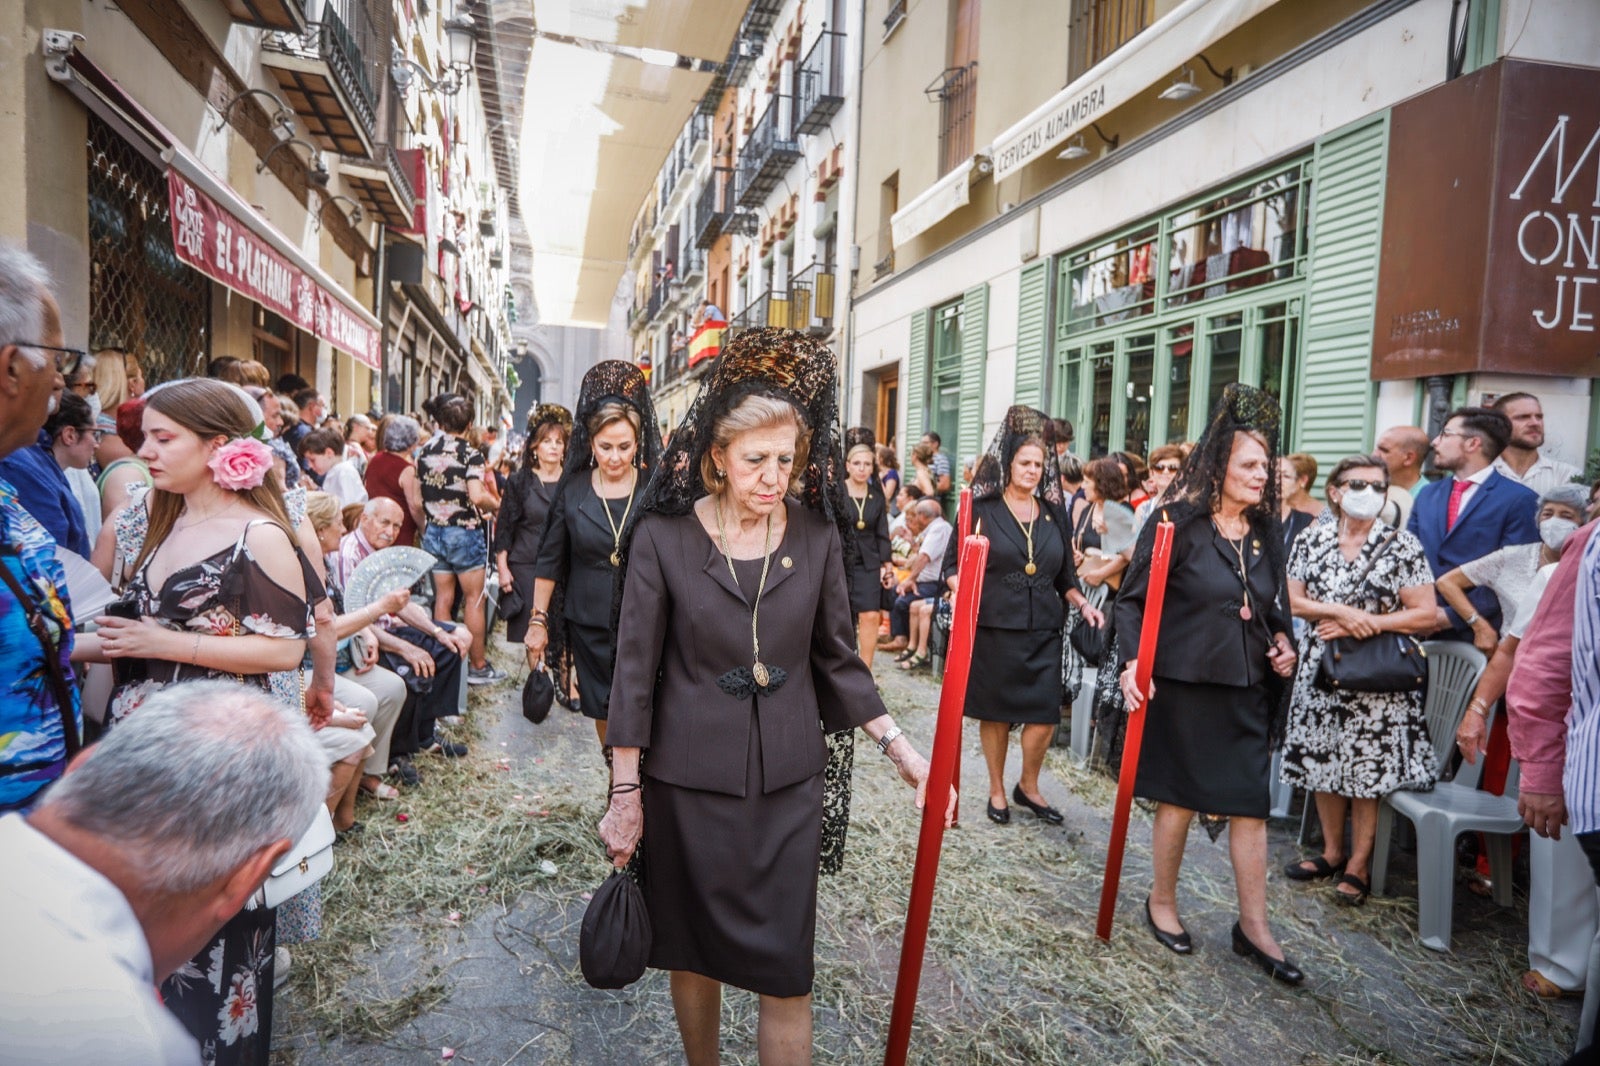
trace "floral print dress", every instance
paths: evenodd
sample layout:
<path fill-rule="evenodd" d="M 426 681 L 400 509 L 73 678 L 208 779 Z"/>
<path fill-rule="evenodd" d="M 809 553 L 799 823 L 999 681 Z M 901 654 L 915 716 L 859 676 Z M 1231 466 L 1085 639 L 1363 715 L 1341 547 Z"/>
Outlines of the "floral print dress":
<path fill-rule="evenodd" d="M 1424 693 L 1331 692 L 1317 685 L 1316 678 L 1326 645 L 1309 625 L 1300 638 L 1299 659 L 1281 769 L 1282 781 L 1299 787 L 1354 798 L 1379 798 L 1397 789 L 1430 789 L 1437 775 L 1436 757 L 1423 714 Z M 1431 584 L 1434 579 L 1420 543 L 1413 535 L 1376 520 L 1355 561 L 1346 560 L 1339 547 L 1339 523 L 1314 523 L 1295 540 L 1287 570 L 1289 580 L 1303 582 L 1310 598 L 1323 603 L 1352 605 L 1377 615 L 1401 611 L 1400 590 Z M 1376 554 L 1392 534 L 1396 540 L 1380 555 Z"/>
<path fill-rule="evenodd" d="M 164 1003 L 198 1041 L 204 1063 L 240 1066 L 269 1062 L 276 910 L 247 906 L 198 954 L 164 982 L 160 990 Z M 205 635 L 256 635 L 303 640 L 313 633 L 309 600 L 281 587 L 264 572 L 244 544 L 249 526 L 236 544 L 173 572 L 159 589 L 150 588 L 146 566 L 134 574 L 126 591 L 143 616 L 153 618 L 167 628 Z M 300 670 L 241 675 L 188 664 L 153 660 L 119 660 L 106 724 L 108 731 L 135 711 L 151 693 L 168 684 L 201 679 L 235 680 L 270 691 L 294 705 L 299 705 Z M 319 588 L 313 572 L 302 556 L 307 589 Z M 123 544 L 137 551 L 141 536 Z"/>

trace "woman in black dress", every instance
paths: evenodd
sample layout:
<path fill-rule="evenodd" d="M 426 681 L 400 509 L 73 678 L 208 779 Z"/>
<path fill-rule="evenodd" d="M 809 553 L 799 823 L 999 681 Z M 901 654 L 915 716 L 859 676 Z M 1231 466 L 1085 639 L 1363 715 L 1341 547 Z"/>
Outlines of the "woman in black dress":
<path fill-rule="evenodd" d="M 1176 526 L 1135 794 L 1158 802 L 1152 841 L 1154 883 L 1146 904 L 1146 918 L 1158 941 L 1179 954 L 1189 954 L 1193 945 L 1178 916 L 1176 890 L 1188 829 L 1195 815 L 1226 817 L 1240 914 L 1231 932 L 1235 953 L 1252 957 L 1275 979 L 1298 985 L 1304 976 L 1284 955 L 1267 924 L 1266 867 L 1270 750 L 1282 738 L 1296 657 L 1291 641 L 1274 451 L 1279 432 L 1279 407 L 1269 395 L 1238 383 L 1228 386 L 1161 513 Z M 1114 611 L 1122 694 L 1130 709 L 1144 702 L 1135 680 L 1157 522 L 1146 523 Z"/>
<path fill-rule="evenodd" d="M 1096 627 L 1103 623 L 1102 614 L 1088 603 L 1077 581 L 1057 468 L 1053 421 L 1041 412 L 1024 406 L 1011 407 L 971 485 L 974 526 L 988 535 L 990 548 L 984 573 L 965 714 L 980 721 L 980 735 L 989 777 L 987 814 L 991 821 L 1007 825 L 1011 814 L 1003 782 L 1010 730 L 1021 724 L 1022 771 L 1010 797 L 1044 821 L 1060 825 L 1063 816 L 1039 792 L 1038 775 L 1059 719 L 1062 700 L 1062 630 L 1069 601 Z"/>
<path fill-rule="evenodd" d="M 871 431 L 855 427 L 846 433 L 845 489 L 849 505 L 845 516 L 853 534 L 845 542 L 846 573 L 851 607 L 857 619 L 857 647 L 863 662 L 871 669 L 878 639 L 880 623 L 894 576 L 888 527 L 887 503 L 878 480 Z"/>
<path fill-rule="evenodd" d="M 507 619 L 506 638 L 514 642 L 523 642 L 528 629 L 538 553 L 544 528 L 563 470 L 563 464 L 573 424 L 570 412 L 558 404 L 540 404 L 530 416 L 521 466 L 509 477 L 496 523 L 495 550 L 502 596 L 513 589 L 522 595 L 523 608 Z"/>
<path fill-rule="evenodd" d="M 594 720 L 602 750 L 607 747 L 607 719 L 616 649 L 613 610 L 621 571 L 622 541 L 639 494 L 660 456 L 661 446 L 648 387 L 638 366 L 610 359 L 592 366 L 583 379 L 566 466 L 546 522 L 535 569 L 532 607 L 524 643 L 532 663 L 547 659 L 552 665 L 564 662 L 569 655 L 576 671 L 582 714 Z"/>
<path fill-rule="evenodd" d="M 744 332 L 724 350 L 641 502 L 642 514 L 626 540 L 628 558 L 611 717 L 615 780 L 600 836 L 620 867 L 644 838 L 643 890 L 654 933 L 650 965 L 671 971 L 672 1000 L 690 1066 L 719 1062 L 721 985 L 728 983 L 760 994 L 759 1054 L 762 1062 L 809 1062 L 817 884 L 824 829 L 826 734 L 864 727 L 922 801 L 928 766 L 889 718 L 855 647 L 841 539 L 853 511 L 843 498 L 833 356 L 821 344 L 794 330 L 758 329 Z"/>

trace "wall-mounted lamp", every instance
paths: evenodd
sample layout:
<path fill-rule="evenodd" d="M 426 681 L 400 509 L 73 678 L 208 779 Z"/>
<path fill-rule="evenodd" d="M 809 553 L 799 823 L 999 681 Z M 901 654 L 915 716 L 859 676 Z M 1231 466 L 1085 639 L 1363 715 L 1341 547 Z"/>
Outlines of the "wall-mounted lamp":
<path fill-rule="evenodd" d="M 334 194 L 324 196 L 322 207 L 324 208 L 329 204 L 341 201 L 349 205 L 350 209 L 346 216 L 347 220 L 352 226 L 360 224 L 363 220 L 364 216 L 361 205 L 355 200 L 342 194 Z"/>
<path fill-rule="evenodd" d="M 1086 157 L 1091 154 L 1089 150 L 1084 143 L 1084 137 L 1081 133 L 1069 140 L 1066 147 L 1056 157 L 1061 160 L 1072 161 Z M 1109 149 L 1116 149 L 1120 143 L 1120 134 L 1108 137 L 1099 127 L 1097 123 L 1090 123 L 1091 127 Z"/>
<path fill-rule="evenodd" d="M 427 71 L 414 61 L 406 57 L 398 46 L 393 47 L 391 62 L 391 75 L 398 90 L 404 95 L 414 81 L 419 81 L 427 91 L 453 96 L 466 86 L 473 67 L 476 45 L 475 22 L 470 15 L 460 14 L 444 21 L 449 59 L 446 72 L 437 79 L 430 77 Z"/>
<path fill-rule="evenodd" d="M 326 187 L 331 177 L 326 164 L 315 146 L 305 140 L 295 137 L 291 137 L 276 144 L 265 154 L 255 168 L 258 174 L 265 170 L 273 156 L 280 150 L 292 145 L 299 145 L 308 149 L 307 166 L 307 179 L 313 185 L 319 188 Z"/>
<path fill-rule="evenodd" d="M 272 130 L 279 142 L 286 142 L 295 136 L 293 112 L 283 100 L 270 90 L 262 88 L 253 88 L 241 92 L 234 96 L 221 111 L 219 121 L 214 128 L 214 132 L 220 132 L 227 126 L 235 109 L 242 100 L 253 95 L 261 95 L 272 101 L 276 107 L 269 121 Z"/>
<path fill-rule="evenodd" d="M 1195 82 L 1194 73 L 1188 64 L 1184 64 L 1177 79 L 1159 94 L 1160 99 L 1179 101 L 1191 98 L 1202 91 Z M 1224 86 L 1231 85 L 1234 80 L 1234 70 L 1231 66 L 1224 71 L 1218 71 L 1204 54 L 1200 53 L 1196 56 L 1205 66 L 1211 74 L 1220 80 Z"/>

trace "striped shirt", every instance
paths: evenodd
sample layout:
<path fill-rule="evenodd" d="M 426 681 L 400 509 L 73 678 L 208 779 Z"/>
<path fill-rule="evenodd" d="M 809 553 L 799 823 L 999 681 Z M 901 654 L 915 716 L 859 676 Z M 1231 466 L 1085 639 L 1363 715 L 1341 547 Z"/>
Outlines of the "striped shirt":
<path fill-rule="evenodd" d="M 1600 537 L 1592 537 L 1585 548 L 1575 607 L 1572 659 L 1572 705 L 1567 727 L 1566 757 L 1563 782 L 1571 830 L 1574 834 L 1600 832 Z"/>

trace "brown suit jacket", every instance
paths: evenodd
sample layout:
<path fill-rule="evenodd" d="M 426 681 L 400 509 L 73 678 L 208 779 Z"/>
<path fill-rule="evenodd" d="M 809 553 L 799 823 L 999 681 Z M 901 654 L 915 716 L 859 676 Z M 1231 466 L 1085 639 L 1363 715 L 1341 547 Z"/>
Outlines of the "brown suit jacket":
<path fill-rule="evenodd" d="M 751 723 L 750 702 L 727 694 L 716 683 L 726 671 L 753 663 L 749 607 L 717 547 L 693 514 L 669 517 L 650 513 L 639 520 L 630 546 L 608 723 L 608 744 L 648 749 L 644 774 L 675 785 L 744 797 Z M 775 551 L 759 613 L 762 662 L 787 672 L 787 681 L 773 694 L 755 697 L 767 793 L 803 781 L 822 771 L 828 757 L 823 735 L 860 725 L 886 712 L 871 675 L 855 651 L 855 617 L 850 610 L 839 533 L 825 518 L 787 500 L 788 528 Z"/>

